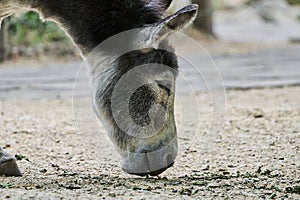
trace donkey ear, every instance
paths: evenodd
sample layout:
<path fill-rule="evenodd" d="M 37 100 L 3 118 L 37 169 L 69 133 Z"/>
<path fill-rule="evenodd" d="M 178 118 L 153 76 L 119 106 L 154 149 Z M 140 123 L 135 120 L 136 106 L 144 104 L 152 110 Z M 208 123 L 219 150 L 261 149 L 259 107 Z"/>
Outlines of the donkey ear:
<path fill-rule="evenodd" d="M 156 27 L 154 33 L 153 38 L 160 40 L 161 40 L 168 36 L 173 31 L 178 31 L 184 28 L 188 25 L 196 18 L 198 10 L 198 5 L 194 4 L 192 4 L 188 6 L 184 8 L 183 8 L 172 15 L 167 17 L 156 24 Z"/>

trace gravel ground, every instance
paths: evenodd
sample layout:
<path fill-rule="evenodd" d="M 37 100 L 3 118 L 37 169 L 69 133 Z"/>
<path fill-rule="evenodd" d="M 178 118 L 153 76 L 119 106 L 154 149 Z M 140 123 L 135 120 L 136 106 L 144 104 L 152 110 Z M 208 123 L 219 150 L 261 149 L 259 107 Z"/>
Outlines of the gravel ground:
<path fill-rule="evenodd" d="M 120 170 L 120 158 L 106 137 L 103 128 L 100 124 L 96 131 L 93 125 L 88 129 L 83 126 L 79 127 L 79 133 L 74 129 L 73 122 L 72 100 L 67 98 L 62 99 L 4 100 L 0 101 L 0 118 L 1 136 L 0 145 L 8 152 L 17 155 L 19 166 L 23 173 L 23 177 L 0 177 L 0 199 L 109 199 L 113 198 L 128 199 L 196 199 L 300 199 L 300 94 L 300 86 L 269 89 L 231 90 L 227 91 L 227 111 L 226 120 L 222 133 L 218 134 L 208 143 L 204 144 L 211 117 L 209 104 L 201 104 L 199 132 L 193 140 L 191 135 L 197 127 L 190 118 L 191 123 L 185 123 L 183 131 L 179 133 L 180 138 L 181 152 L 174 166 L 163 173 L 160 177 L 142 178 L 128 175 Z M 198 91 L 199 102 L 209 102 L 209 95 Z M 190 97 L 187 95 L 185 99 L 181 99 L 181 105 L 191 107 L 195 106 L 188 103 Z M 76 103 L 85 102 L 85 98 L 77 98 Z M 85 124 L 83 119 L 78 124 Z M 180 117 L 180 109 L 177 113 Z"/>
<path fill-rule="evenodd" d="M 121 159 L 107 138 L 101 124 L 97 124 L 88 105 L 90 100 L 79 95 L 74 102 L 76 106 L 75 115 L 77 130 L 74 126 L 74 113 L 72 107 L 72 99 L 68 95 L 49 98 L 46 94 L 53 92 L 48 86 L 41 91 L 26 94 L 26 90 L 16 90 L 16 95 L 10 95 L 6 89 L 10 82 L 1 87 L 0 114 L 0 146 L 17 157 L 19 166 L 23 173 L 23 177 L 0 177 L 0 199 L 296 199 L 300 198 L 300 85 L 260 89 L 232 89 L 227 91 L 227 113 L 222 133 L 208 134 L 212 119 L 210 95 L 204 92 L 197 92 L 200 118 L 195 121 L 195 102 L 191 104 L 192 94 L 181 95 L 176 108 L 180 153 L 174 166 L 166 171 L 158 177 L 141 178 L 123 173 L 120 167 Z M 254 67 L 260 66 L 264 69 L 270 69 L 269 76 L 279 72 L 278 78 L 288 75 L 287 80 L 297 74 L 299 48 L 294 48 L 289 51 L 280 50 L 262 55 L 258 53 L 261 57 L 266 57 L 266 63 L 249 56 L 246 60 L 239 55 L 282 46 L 282 42 L 265 44 L 265 40 L 278 36 L 277 31 L 288 33 L 280 36 L 290 36 L 290 26 L 275 29 L 272 24 L 258 29 L 254 28 L 257 24 L 244 24 L 243 16 L 250 15 L 249 9 L 226 16 L 226 11 L 216 16 L 216 22 L 221 24 L 216 31 L 221 38 L 231 41 L 230 45 L 226 43 L 212 42 L 202 44 L 214 55 L 218 55 L 215 59 L 220 66 L 226 66 L 226 60 L 218 59 L 218 56 L 237 55 L 235 67 L 247 66 L 250 70 L 248 59 L 254 62 Z M 244 41 L 256 37 L 256 32 L 264 42 L 253 42 L 245 44 L 233 42 L 240 39 Z M 294 65 L 292 73 L 277 71 L 273 69 L 284 69 Z M 26 87 L 33 89 L 41 87 L 33 81 L 34 87 L 24 81 Z M 202 35 L 191 33 L 200 41 L 205 41 Z M 32 93 L 43 96 L 41 98 L 31 97 Z M 15 77 L 7 73 L 3 78 Z M 65 91 L 71 91 L 67 83 Z M 21 66 L 25 68 L 26 62 L 22 62 Z M 68 79 L 73 87 L 73 79 Z M 75 75 L 69 72 L 67 77 Z M 27 75 L 17 70 L 22 76 Z M 232 17 L 234 23 L 229 23 Z M 251 21 L 257 23 L 260 19 Z M 275 34 L 270 37 L 270 31 Z M 242 73 L 247 76 L 252 73 Z M 27 96 L 32 98 L 17 98 Z M 265 81 L 264 75 L 260 80 Z M 287 42 L 292 38 L 287 37 Z M 14 67 L 16 63 L 10 63 Z"/>

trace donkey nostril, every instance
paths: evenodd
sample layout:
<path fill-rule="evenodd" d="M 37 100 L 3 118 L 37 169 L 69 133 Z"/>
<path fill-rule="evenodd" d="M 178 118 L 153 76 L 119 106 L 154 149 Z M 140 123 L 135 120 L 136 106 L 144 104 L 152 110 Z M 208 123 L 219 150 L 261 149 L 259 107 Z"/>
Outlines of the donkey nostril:
<path fill-rule="evenodd" d="M 156 82 L 158 86 L 166 91 L 167 91 L 169 97 L 171 94 L 171 84 L 169 83 L 165 83 L 162 81 L 156 81 Z"/>

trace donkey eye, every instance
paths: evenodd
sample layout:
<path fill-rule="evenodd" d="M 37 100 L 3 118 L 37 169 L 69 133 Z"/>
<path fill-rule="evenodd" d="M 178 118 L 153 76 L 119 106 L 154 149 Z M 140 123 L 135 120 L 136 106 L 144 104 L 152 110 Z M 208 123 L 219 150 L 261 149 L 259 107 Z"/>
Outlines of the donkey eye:
<path fill-rule="evenodd" d="M 171 84 L 163 81 L 156 81 L 157 85 L 164 90 L 167 91 L 169 97 L 171 94 Z"/>

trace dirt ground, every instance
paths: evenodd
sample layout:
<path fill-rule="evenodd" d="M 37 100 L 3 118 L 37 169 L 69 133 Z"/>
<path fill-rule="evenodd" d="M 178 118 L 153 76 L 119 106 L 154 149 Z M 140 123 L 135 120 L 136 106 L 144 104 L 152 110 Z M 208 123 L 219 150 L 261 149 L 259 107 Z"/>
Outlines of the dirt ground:
<path fill-rule="evenodd" d="M 120 158 L 106 137 L 105 132 L 100 124 L 98 130 L 84 130 L 88 132 L 85 137 L 74 129 L 72 99 L 1 100 L 0 105 L 0 118 L 1 136 L 0 145 L 13 154 L 18 155 L 20 167 L 23 173 L 23 177 L 0 177 L 0 199 L 159 199 L 286 199 L 300 199 L 300 192 L 300 86 L 290 87 L 243 90 L 227 90 L 227 113 L 223 131 L 215 136 L 207 145 L 203 144 L 210 121 L 210 104 L 203 105 L 200 113 L 201 117 L 200 130 L 194 139 L 188 134 L 195 129 L 195 123 L 188 123 L 184 125 L 187 129 L 179 134 L 179 143 L 183 148 L 174 166 L 158 177 L 142 178 L 125 174 L 120 168 Z M 201 102 L 209 101 L 207 93 L 197 93 Z M 189 100 L 188 95 L 182 105 L 187 106 L 195 106 L 184 102 Z M 77 103 L 86 101 L 86 99 L 76 99 Z"/>

